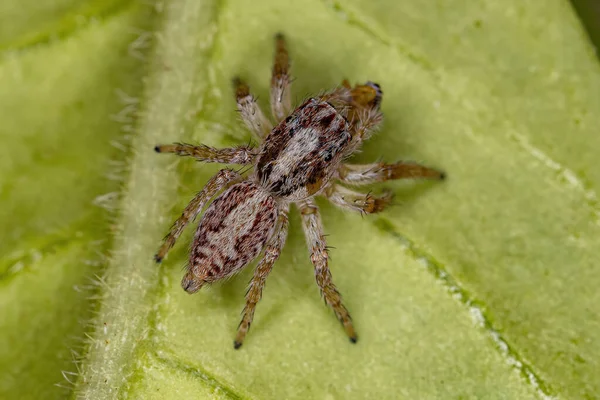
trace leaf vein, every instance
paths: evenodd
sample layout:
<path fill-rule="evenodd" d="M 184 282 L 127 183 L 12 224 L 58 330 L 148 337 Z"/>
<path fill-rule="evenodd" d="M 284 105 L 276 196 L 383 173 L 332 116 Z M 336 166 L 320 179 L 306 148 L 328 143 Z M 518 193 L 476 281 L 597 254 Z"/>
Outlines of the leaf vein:
<path fill-rule="evenodd" d="M 189 376 L 199 379 L 212 388 L 220 391 L 232 400 L 240 400 L 245 399 L 240 394 L 236 393 L 234 389 L 224 384 L 208 372 L 197 367 L 191 367 L 186 363 L 179 360 L 175 356 L 171 354 L 167 357 L 163 355 L 166 352 L 163 350 L 154 354 L 154 358 L 161 363 L 168 367 L 183 373 Z"/>
<path fill-rule="evenodd" d="M 60 21 L 53 23 L 51 27 L 41 32 L 26 34 L 22 37 L 12 42 L 4 43 L 0 43 L 0 53 L 10 51 L 21 51 L 44 44 L 48 44 L 58 39 L 64 39 L 75 34 L 81 30 L 89 27 L 90 23 L 96 19 L 107 19 L 118 15 L 129 10 L 129 8 L 136 2 L 132 0 L 127 0 L 123 1 L 111 1 L 101 7 L 95 8 L 87 4 L 65 15 Z M 86 23 L 81 23 L 81 19 L 85 19 Z"/>
<path fill-rule="evenodd" d="M 368 22 L 360 19 L 357 15 L 358 13 L 342 6 L 339 2 L 334 0 L 332 1 L 323 0 L 324 5 L 331 9 L 338 18 L 343 20 L 349 25 L 358 29 L 381 44 L 391 47 L 398 51 L 426 71 L 433 72 L 434 68 L 431 62 L 426 57 L 411 50 L 405 45 L 393 40 L 389 37 L 386 37 L 375 25 L 372 21 Z"/>
<path fill-rule="evenodd" d="M 493 342 L 496 348 L 513 368 L 515 368 L 528 384 L 532 385 L 540 397 L 547 400 L 556 398 L 549 386 L 534 370 L 533 366 L 529 364 L 498 330 L 494 327 L 491 319 L 487 314 L 485 305 L 481 300 L 477 299 L 453 277 L 436 258 L 421 249 L 414 242 L 404 235 L 396 231 L 392 224 L 384 218 L 380 218 L 373 223 L 377 228 L 386 233 L 398 241 L 406 248 L 406 252 L 410 255 L 430 273 L 434 276 L 437 282 L 442 285 L 451 296 L 467 307 L 476 324 L 484 330 Z"/>

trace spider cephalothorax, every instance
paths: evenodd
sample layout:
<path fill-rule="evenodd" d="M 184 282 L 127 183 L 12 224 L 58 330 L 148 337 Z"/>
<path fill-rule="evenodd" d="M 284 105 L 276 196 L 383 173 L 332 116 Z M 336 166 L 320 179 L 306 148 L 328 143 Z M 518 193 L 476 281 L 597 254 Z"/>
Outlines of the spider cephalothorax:
<path fill-rule="evenodd" d="M 191 249 L 187 272 L 182 281 L 183 288 L 189 293 L 194 293 L 204 285 L 232 276 L 263 252 L 263 256 L 257 266 L 246 296 L 246 304 L 234 343 L 235 349 L 240 347 L 250 326 L 267 277 L 283 248 L 287 234 L 289 205 L 295 203 L 299 208 L 317 283 L 326 302 L 333 310 L 352 342 L 356 342 L 357 336 L 350 317 L 333 282 L 328 266 L 328 256 L 321 220 L 314 197 L 318 195 L 326 197 L 337 206 L 365 213 L 379 212 L 391 201 L 391 195 L 374 196 L 353 191 L 339 184 L 359 185 L 404 178 L 444 178 L 442 172 L 410 162 L 362 164 L 346 164 L 341 162 L 354 152 L 382 121 L 382 115 L 379 109 L 382 97 L 380 86 L 371 82 L 353 87 L 346 81 L 339 87 L 318 97 L 310 98 L 295 109 L 291 108 L 289 60 L 283 36 L 277 34 L 275 59 L 271 84 L 271 107 L 276 126 L 263 114 L 247 85 L 238 79 L 234 80 L 238 110 L 243 120 L 261 143 L 258 149 L 247 146 L 223 149 L 185 144 L 161 145 L 155 147 L 156 151 L 194 157 L 201 161 L 254 166 L 253 172 L 247 178 L 230 169 L 220 170 L 192 200 L 175 223 L 155 257 L 160 262 L 181 234 L 184 227 L 198 215 L 211 198 L 224 190 L 208 207 L 198 226 Z"/>

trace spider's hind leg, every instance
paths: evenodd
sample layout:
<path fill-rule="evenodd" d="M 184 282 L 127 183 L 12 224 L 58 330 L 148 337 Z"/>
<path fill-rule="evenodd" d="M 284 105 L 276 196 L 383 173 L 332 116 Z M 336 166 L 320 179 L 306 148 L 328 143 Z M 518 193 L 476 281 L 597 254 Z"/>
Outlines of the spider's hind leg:
<path fill-rule="evenodd" d="M 338 319 L 342 324 L 351 342 L 355 343 L 357 340 L 357 335 L 352 322 L 349 312 L 343 304 L 341 296 L 333 282 L 331 274 L 328 265 L 328 261 L 329 257 L 323 232 L 323 228 L 318 208 L 313 199 L 308 199 L 299 204 L 303 226 L 307 243 L 309 247 L 311 255 L 311 260 L 314 266 L 315 276 L 318 286 L 325 301 L 333 310 Z"/>
<path fill-rule="evenodd" d="M 288 229 L 287 209 L 279 211 L 278 224 L 276 230 L 265 249 L 263 257 L 257 266 L 255 270 L 246 295 L 246 305 L 243 310 L 242 317 L 234 343 L 234 348 L 239 348 L 242 344 L 253 320 L 255 309 L 262 296 L 262 292 L 268 276 L 271 271 L 276 260 L 278 259 L 286 240 Z"/>

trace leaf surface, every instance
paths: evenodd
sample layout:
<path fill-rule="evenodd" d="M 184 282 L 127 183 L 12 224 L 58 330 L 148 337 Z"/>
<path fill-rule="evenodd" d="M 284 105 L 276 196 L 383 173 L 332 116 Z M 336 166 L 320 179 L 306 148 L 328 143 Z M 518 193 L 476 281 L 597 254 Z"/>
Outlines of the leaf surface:
<path fill-rule="evenodd" d="M 83 398 L 534 398 L 539 397 L 594 398 L 600 393 L 598 323 L 599 211 L 596 194 L 600 180 L 594 157 L 600 149 L 600 69 L 588 40 L 568 1 L 554 0 L 538 4 L 509 1 L 391 2 L 387 1 L 217 2 L 188 0 L 154 4 L 56 1 L 52 12 L 31 11 L 34 29 L 14 22 L 28 18 L 25 12 L 1 15 L 0 43 L 5 55 L 0 65 L 1 109 L 9 117 L 0 127 L 2 221 L 0 303 L 4 311 L 0 320 L 1 398 L 62 398 L 70 392 Z M 237 74 L 246 79 L 266 110 L 274 32 L 286 33 L 293 62 L 295 101 L 349 79 L 353 82 L 377 81 L 384 90 L 385 125 L 352 161 L 413 159 L 445 170 L 450 178 L 444 183 L 386 183 L 397 195 L 397 205 L 379 215 L 363 217 L 346 213 L 320 201 L 332 256 L 331 269 L 361 336 L 358 345 L 349 344 L 333 315 L 321 302 L 295 210 L 285 251 L 270 276 L 251 331 L 242 349 L 234 352 L 232 344 L 251 267 L 229 281 L 188 296 L 179 286 L 192 229 L 186 233 L 161 267 L 151 261 L 163 235 L 190 198 L 220 167 L 153 153 L 154 144 L 185 140 L 221 147 L 248 142 L 250 136 L 237 119 L 229 81 Z M 152 49 L 145 46 L 149 28 L 156 31 Z M 69 21 L 86 20 L 85 15 L 98 15 L 98 20 L 74 25 Z"/>

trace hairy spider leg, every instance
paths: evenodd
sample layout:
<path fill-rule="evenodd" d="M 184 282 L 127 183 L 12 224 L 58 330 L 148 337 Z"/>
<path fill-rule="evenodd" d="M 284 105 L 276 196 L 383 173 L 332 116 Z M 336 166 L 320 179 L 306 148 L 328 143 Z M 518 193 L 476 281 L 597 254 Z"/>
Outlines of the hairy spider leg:
<path fill-rule="evenodd" d="M 364 185 L 398 179 L 445 179 L 445 173 L 441 171 L 414 162 L 406 161 L 394 163 L 385 163 L 381 162 L 377 163 L 359 165 L 349 164 L 342 164 L 338 170 L 338 178 L 341 182 L 352 185 Z"/>
<path fill-rule="evenodd" d="M 333 310 L 336 316 L 343 326 L 350 340 L 354 343 L 357 341 L 357 335 L 353 326 L 351 318 L 348 311 L 342 302 L 341 295 L 332 281 L 332 277 L 328 265 L 329 258 L 326 246 L 321 219 L 317 205 L 311 197 L 298 203 L 307 244 L 310 250 L 311 255 L 310 257 L 314 267 L 316 282 L 325 301 Z"/>
<path fill-rule="evenodd" d="M 218 149 L 204 145 L 194 145 L 182 143 L 173 143 L 175 144 L 159 145 L 155 146 L 155 151 L 159 153 L 173 153 L 182 156 L 189 156 L 203 162 L 214 163 L 248 165 L 253 164 L 257 155 L 257 150 L 249 146 L 241 146 L 229 148 Z"/>
<path fill-rule="evenodd" d="M 381 103 L 382 95 L 379 85 L 369 82 L 364 85 L 357 85 L 353 89 L 345 79 L 341 86 L 319 97 L 319 100 L 327 102 L 334 106 L 350 123 L 351 127 L 350 132 L 352 136 L 352 144 L 346 149 L 346 154 L 350 155 L 358 149 L 364 140 L 368 139 L 373 131 L 383 121 L 383 116 L 379 109 L 379 104 Z"/>
<path fill-rule="evenodd" d="M 279 257 L 286 241 L 288 229 L 288 212 L 287 207 L 279 210 L 277 227 L 271 239 L 265 248 L 263 257 L 255 269 L 253 277 L 250 282 L 246 296 L 246 304 L 242 313 L 242 319 L 239 325 L 236 337 L 234 341 L 234 348 L 238 349 L 242 345 L 248 331 L 249 331 L 254 315 L 255 309 L 262 296 L 262 292 L 268 276 L 272 269 L 274 264 Z"/>
<path fill-rule="evenodd" d="M 204 187 L 190 202 L 186 207 L 179 218 L 175 221 L 170 231 L 164 240 L 163 244 L 154 257 L 156 262 L 161 262 L 180 236 L 185 226 L 199 214 L 206 203 L 211 198 L 217 193 L 231 184 L 242 179 L 241 174 L 229 169 L 222 169 L 208 181 Z"/>
<path fill-rule="evenodd" d="M 325 189 L 324 194 L 333 204 L 341 208 L 368 214 L 376 213 L 381 211 L 388 205 L 389 205 L 393 198 L 392 192 L 387 191 L 380 195 L 365 194 L 351 190 L 340 185 L 333 184 Z"/>
<path fill-rule="evenodd" d="M 285 38 L 282 33 L 275 36 L 275 49 L 274 62 L 272 70 L 272 74 L 270 94 L 270 101 L 272 114 L 278 124 L 292 112 L 291 97 L 291 79 L 289 74 L 290 66 L 289 56 L 287 51 Z"/>
<path fill-rule="evenodd" d="M 250 93 L 248 85 L 239 78 L 234 78 L 233 82 L 238 110 L 244 123 L 257 138 L 262 141 L 270 132 L 273 128 L 273 124 L 266 118 L 258 104 L 255 97 Z"/>

